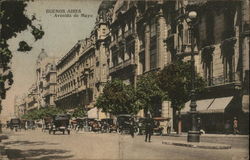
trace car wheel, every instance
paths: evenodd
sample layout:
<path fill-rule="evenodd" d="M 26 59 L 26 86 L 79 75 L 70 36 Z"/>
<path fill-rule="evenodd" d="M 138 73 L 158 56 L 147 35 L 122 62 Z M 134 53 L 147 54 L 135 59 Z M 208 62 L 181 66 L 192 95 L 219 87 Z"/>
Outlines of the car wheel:
<path fill-rule="evenodd" d="M 68 135 L 70 135 L 70 130 L 68 130 Z"/>
<path fill-rule="evenodd" d="M 65 134 L 65 131 L 63 131 L 63 134 Z"/>
<path fill-rule="evenodd" d="M 54 129 L 53 134 L 55 134 L 55 130 Z"/>
<path fill-rule="evenodd" d="M 136 134 L 134 135 L 139 135 L 140 133 L 140 132 L 139 128 L 135 128 L 134 133 Z"/>

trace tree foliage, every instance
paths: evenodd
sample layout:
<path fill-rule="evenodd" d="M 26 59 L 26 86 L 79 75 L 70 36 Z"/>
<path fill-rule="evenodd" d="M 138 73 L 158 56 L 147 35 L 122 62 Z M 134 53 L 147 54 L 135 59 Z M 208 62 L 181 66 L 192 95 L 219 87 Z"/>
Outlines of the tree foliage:
<path fill-rule="evenodd" d="M 47 108 L 42 108 L 38 109 L 28 112 L 22 116 L 22 119 L 33 120 L 37 120 L 42 119 L 48 117 L 52 117 L 57 114 L 61 114 L 66 112 L 65 111 L 55 107 L 45 107 Z"/>
<path fill-rule="evenodd" d="M 99 96 L 95 105 L 96 107 L 101 109 L 105 112 L 106 112 L 110 113 L 114 115 L 123 114 L 135 114 L 139 111 L 139 107 L 136 104 L 136 93 L 134 88 L 132 85 L 128 85 L 124 84 L 121 80 L 119 80 L 115 79 L 117 80 L 108 81 L 103 90 L 103 93 Z"/>
<path fill-rule="evenodd" d="M 149 111 L 154 115 L 155 115 L 156 109 L 160 107 L 161 107 L 161 103 L 164 99 L 168 98 L 167 97 L 159 86 L 157 80 L 159 80 L 155 77 L 157 77 L 157 73 L 153 72 L 146 74 L 139 77 L 136 87 L 136 93 L 138 101 L 138 106 L 139 104 L 140 108 L 146 110 L 144 111 Z"/>
<path fill-rule="evenodd" d="M 87 116 L 87 114 L 83 107 L 79 107 L 75 109 L 72 115 L 74 117 L 83 117 Z"/>
<path fill-rule="evenodd" d="M 171 64 L 167 66 L 162 70 L 159 72 L 158 79 L 159 86 L 163 89 L 162 90 L 166 92 L 168 96 L 172 103 L 172 107 L 176 107 L 175 110 L 180 110 L 189 99 L 190 101 L 190 92 L 192 88 L 191 81 L 191 63 L 189 62 L 178 61 L 176 62 Z M 205 82 L 202 78 L 202 77 L 195 73 L 195 85 L 196 93 L 200 93 L 200 92 L 204 91 L 205 86 Z"/>
<path fill-rule="evenodd" d="M 36 41 L 42 38 L 44 34 L 44 32 L 42 29 L 41 25 L 35 25 L 36 21 L 34 14 L 31 18 L 26 15 L 26 11 L 25 9 L 27 6 L 28 0 L 21 0 L 23 1 L 14 0 L 10 1 L 4 0 L 0 2 L 0 9 L 1 7 L 0 14 L 0 27 L 1 31 L 0 40 L 0 102 L 1 104 L 1 99 L 5 99 L 6 89 L 6 81 L 9 86 L 13 83 L 13 77 L 9 63 L 10 63 L 13 55 L 9 48 L 9 46 L 7 43 L 8 40 L 16 36 L 23 31 L 28 30 L 29 30 L 34 37 L 35 41 Z M 18 51 L 22 52 L 26 52 L 31 50 L 33 48 L 24 40 L 23 40 L 19 42 L 19 46 Z"/>

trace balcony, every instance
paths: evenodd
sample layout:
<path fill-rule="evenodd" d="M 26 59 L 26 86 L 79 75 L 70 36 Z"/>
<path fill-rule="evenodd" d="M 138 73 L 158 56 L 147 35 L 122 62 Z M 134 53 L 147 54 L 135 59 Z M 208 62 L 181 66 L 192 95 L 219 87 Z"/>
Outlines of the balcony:
<path fill-rule="evenodd" d="M 220 75 L 215 77 L 211 77 L 211 78 L 206 80 L 206 83 L 207 87 L 221 86 L 224 85 L 236 84 L 239 83 L 237 76 L 238 76 L 237 73 L 233 73 L 231 74 L 226 75 L 228 76 Z"/>
<path fill-rule="evenodd" d="M 110 73 L 117 72 L 117 71 L 125 68 L 130 66 L 135 65 L 135 63 L 133 59 L 130 59 L 126 60 L 122 62 L 115 66 L 114 66 L 109 69 Z"/>

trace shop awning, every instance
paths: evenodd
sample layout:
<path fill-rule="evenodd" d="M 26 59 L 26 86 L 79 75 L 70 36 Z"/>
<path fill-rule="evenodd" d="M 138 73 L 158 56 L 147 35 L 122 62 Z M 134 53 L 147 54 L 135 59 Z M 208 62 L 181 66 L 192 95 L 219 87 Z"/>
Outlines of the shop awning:
<path fill-rule="evenodd" d="M 98 112 L 97 108 L 95 107 L 91 109 L 86 113 L 88 114 L 88 118 L 98 118 L 97 112 Z"/>
<path fill-rule="evenodd" d="M 225 109 L 231 101 L 233 97 L 231 96 L 229 97 L 215 98 L 211 99 L 199 100 L 197 100 L 197 111 L 199 111 L 201 113 L 223 113 Z M 187 114 L 188 111 L 190 111 L 190 101 L 188 101 L 187 103 L 186 101 L 185 107 L 181 112 L 181 114 Z"/>

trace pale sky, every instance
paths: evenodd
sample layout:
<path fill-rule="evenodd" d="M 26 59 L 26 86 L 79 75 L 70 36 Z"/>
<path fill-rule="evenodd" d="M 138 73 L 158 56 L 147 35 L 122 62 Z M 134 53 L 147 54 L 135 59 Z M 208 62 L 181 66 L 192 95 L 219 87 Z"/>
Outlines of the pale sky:
<path fill-rule="evenodd" d="M 27 93 L 28 90 L 35 81 L 35 66 L 36 60 L 43 47 L 49 56 L 61 57 L 67 53 L 77 42 L 77 41 L 85 38 L 89 36 L 94 26 L 97 14 L 98 8 L 101 2 L 100 0 L 36 0 L 30 3 L 27 8 L 27 15 L 31 15 L 35 13 L 35 16 L 39 19 L 45 33 L 44 37 L 36 42 L 34 42 L 34 39 L 30 32 L 26 31 L 19 34 L 17 37 L 10 40 L 8 42 L 13 53 L 12 66 L 14 77 L 14 83 L 11 88 L 7 93 L 6 100 L 3 101 L 3 109 L 0 117 L 13 116 L 14 110 L 14 95 L 20 96 L 24 93 Z M 79 17 L 73 17 L 74 13 L 70 13 L 72 17 L 55 17 L 53 13 L 46 13 L 46 9 L 56 9 L 68 11 L 68 9 L 80 9 Z M 23 39 L 26 40 L 30 45 L 31 43 L 33 48 L 30 52 L 26 53 L 17 52 L 18 42 Z M 80 16 L 81 14 L 90 15 L 88 18 Z"/>

